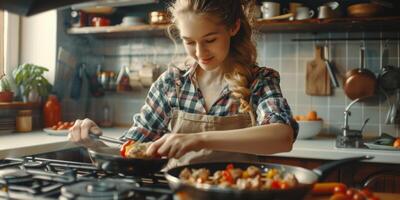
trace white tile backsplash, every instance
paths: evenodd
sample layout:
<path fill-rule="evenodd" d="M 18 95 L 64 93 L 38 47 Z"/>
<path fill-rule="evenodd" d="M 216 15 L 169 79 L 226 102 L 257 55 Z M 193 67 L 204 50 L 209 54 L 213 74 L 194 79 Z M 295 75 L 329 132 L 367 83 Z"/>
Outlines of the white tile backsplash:
<path fill-rule="evenodd" d="M 366 67 L 378 74 L 381 61 L 380 53 L 386 41 L 332 41 L 328 42 L 330 48 L 331 60 L 335 67 L 340 88 L 333 88 L 333 95 L 326 97 L 312 97 L 305 94 L 305 75 L 307 62 L 314 58 L 314 44 L 325 44 L 325 42 L 292 42 L 293 38 L 313 38 L 320 37 L 337 38 L 384 37 L 399 37 L 400 33 L 396 32 L 374 33 L 350 32 L 348 33 L 326 33 L 317 35 L 309 33 L 274 33 L 268 34 L 260 33 L 256 36 L 258 55 L 258 63 L 262 66 L 266 65 L 280 72 L 281 76 L 281 87 L 295 115 L 300 114 L 304 115 L 311 110 L 316 110 L 324 120 L 324 130 L 333 134 L 339 133 L 343 125 L 343 113 L 346 106 L 352 101 L 346 97 L 342 88 L 342 81 L 347 71 L 360 66 L 359 57 L 360 45 L 365 45 L 367 58 Z M 121 65 L 132 65 L 145 60 L 167 65 L 175 58 L 185 59 L 185 50 L 179 40 L 177 49 L 168 37 L 155 37 L 151 38 L 97 39 L 90 39 L 88 49 L 81 52 L 91 52 L 92 55 L 82 55 L 81 60 L 85 60 L 94 65 L 101 62 L 105 69 L 118 72 Z M 399 134 L 399 129 L 392 125 L 384 124 L 388 108 L 387 101 L 383 98 L 373 100 L 366 103 L 356 103 L 351 109 L 352 114 L 349 118 L 350 128 L 360 128 L 365 118 L 371 118 L 366 127 L 366 133 L 374 135 L 384 132 L 394 135 Z M 141 95 L 119 95 L 108 97 L 108 101 L 113 102 L 114 108 L 114 120 L 120 124 L 130 124 L 134 113 L 139 112 L 147 93 L 141 91 Z M 399 41 L 392 41 L 387 45 L 390 65 L 400 66 L 400 46 Z M 73 116 L 68 111 L 73 111 L 76 103 L 71 103 L 71 106 L 67 106 L 68 110 L 66 116 Z"/>

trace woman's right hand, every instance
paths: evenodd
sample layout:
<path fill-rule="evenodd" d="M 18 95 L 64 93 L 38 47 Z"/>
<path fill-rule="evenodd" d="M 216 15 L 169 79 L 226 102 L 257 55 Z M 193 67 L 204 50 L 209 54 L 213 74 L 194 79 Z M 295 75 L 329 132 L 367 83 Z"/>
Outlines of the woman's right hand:
<path fill-rule="evenodd" d="M 68 139 L 73 142 L 80 145 L 88 147 L 93 147 L 100 144 L 104 144 L 102 142 L 95 140 L 90 137 L 89 132 L 93 133 L 97 135 L 102 135 L 102 132 L 100 128 L 91 120 L 87 118 L 83 120 L 76 120 L 74 124 L 69 130 Z"/>

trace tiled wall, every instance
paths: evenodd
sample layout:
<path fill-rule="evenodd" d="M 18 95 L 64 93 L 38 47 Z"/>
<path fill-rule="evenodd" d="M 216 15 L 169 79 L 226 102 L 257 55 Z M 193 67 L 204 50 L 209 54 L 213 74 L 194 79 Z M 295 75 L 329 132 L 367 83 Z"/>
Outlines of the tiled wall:
<path fill-rule="evenodd" d="M 342 81 L 346 71 L 359 67 L 359 51 L 360 45 L 364 45 L 366 49 L 366 68 L 377 74 L 379 73 L 381 60 L 381 51 L 387 42 L 389 57 L 387 63 L 399 67 L 400 57 L 399 41 L 372 40 L 354 41 L 347 40 L 327 42 L 330 48 L 331 58 L 337 69 L 337 76 L 339 81 L 340 87 L 334 89 L 332 96 L 324 97 L 309 96 L 305 94 L 305 75 L 307 61 L 314 59 L 314 45 L 319 44 L 325 44 L 326 42 L 293 42 L 292 39 L 311 38 L 372 38 L 399 37 L 399 33 L 328 33 L 319 35 L 303 34 L 263 34 L 260 38 L 259 47 L 260 63 L 277 69 L 281 75 L 281 86 L 284 94 L 292 108 L 294 114 L 305 114 L 311 110 L 315 110 L 324 120 L 324 131 L 328 133 L 336 133 L 340 132 L 343 125 L 343 112 L 345 107 L 352 101 L 346 97 L 342 88 Z M 388 102 L 384 96 L 378 96 L 363 103 L 357 103 L 351 107 L 352 114 L 349 120 L 350 124 L 350 128 L 359 129 L 364 121 L 368 118 L 370 119 L 365 129 L 365 133 L 369 135 L 377 135 L 383 132 L 399 136 L 399 129 L 394 125 L 389 125 L 385 124 L 386 115 L 389 108 Z M 395 100 L 393 95 L 390 100 Z"/>
<path fill-rule="evenodd" d="M 279 71 L 281 75 L 281 87 L 284 95 L 288 100 L 295 115 L 304 114 L 311 110 L 315 110 L 324 120 L 324 132 L 332 134 L 338 133 L 343 125 L 343 111 L 347 104 L 351 102 L 345 95 L 341 87 L 334 89 L 332 96 L 324 97 L 313 97 L 305 94 L 305 80 L 306 62 L 314 58 L 314 45 L 319 42 L 295 42 L 291 39 L 323 37 L 324 38 L 370 38 L 399 37 L 400 33 L 381 33 L 330 33 L 314 35 L 302 33 L 284 34 L 260 34 L 257 38 L 257 46 L 259 54 L 258 61 L 261 66 L 269 66 Z M 134 68 L 138 63 L 146 60 L 164 65 L 168 64 L 174 56 L 174 46 L 168 38 L 157 37 L 153 38 L 111 39 L 106 40 L 91 38 L 84 54 L 82 54 L 81 59 L 93 66 L 100 62 L 106 70 L 118 71 L 123 64 Z M 344 40 L 327 42 L 330 48 L 332 60 L 338 71 L 337 75 L 341 86 L 345 72 L 359 66 L 359 48 L 361 44 L 366 46 L 366 67 L 378 74 L 381 61 L 380 53 L 386 41 L 375 40 L 351 41 Z M 357 103 L 351 108 L 350 127 L 356 129 L 360 128 L 365 119 L 371 118 L 364 131 L 370 135 L 377 135 L 382 132 L 399 136 L 399 129 L 394 125 L 388 125 L 384 123 L 389 106 L 387 100 L 383 97 L 377 97 L 365 103 Z M 120 124 L 130 124 L 132 114 L 138 112 L 146 94 L 146 89 L 132 93 L 132 95 L 113 94 L 103 98 L 91 99 L 90 110 L 90 116 L 94 118 L 101 116 L 101 108 L 106 101 L 113 107 L 114 121 Z M 388 41 L 389 57 L 389 65 L 400 66 L 400 46 L 399 41 Z M 184 52 L 183 47 L 179 46 L 177 53 L 182 56 Z M 71 110 L 68 116 L 73 117 L 73 111 Z"/>

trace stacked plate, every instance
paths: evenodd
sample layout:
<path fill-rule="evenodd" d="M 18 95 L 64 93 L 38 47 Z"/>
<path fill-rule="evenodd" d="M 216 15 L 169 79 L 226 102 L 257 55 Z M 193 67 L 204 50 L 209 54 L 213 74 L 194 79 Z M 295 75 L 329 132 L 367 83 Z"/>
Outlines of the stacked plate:
<path fill-rule="evenodd" d="M 15 117 L 0 117 L 0 134 L 7 134 L 15 131 L 16 123 L 16 121 Z"/>

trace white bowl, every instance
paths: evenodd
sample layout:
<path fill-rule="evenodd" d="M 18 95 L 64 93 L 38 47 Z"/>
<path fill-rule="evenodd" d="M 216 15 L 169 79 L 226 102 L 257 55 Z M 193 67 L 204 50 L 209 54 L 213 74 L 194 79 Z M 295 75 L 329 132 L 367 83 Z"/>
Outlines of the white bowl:
<path fill-rule="evenodd" d="M 297 122 L 299 125 L 299 130 L 298 134 L 297 139 L 307 139 L 311 138 L 315 136 L 322 130 L 323 122 L 322 120 L 318 120 L 316 121 L 297 121 Z"/>

